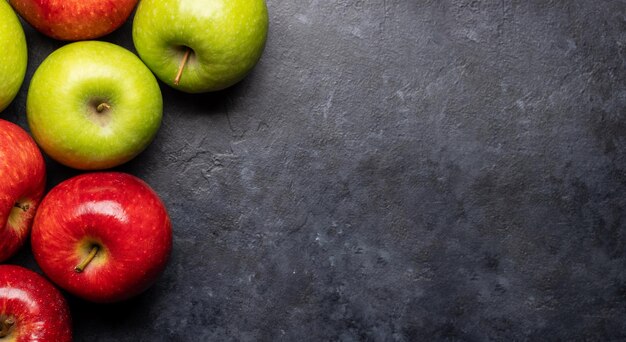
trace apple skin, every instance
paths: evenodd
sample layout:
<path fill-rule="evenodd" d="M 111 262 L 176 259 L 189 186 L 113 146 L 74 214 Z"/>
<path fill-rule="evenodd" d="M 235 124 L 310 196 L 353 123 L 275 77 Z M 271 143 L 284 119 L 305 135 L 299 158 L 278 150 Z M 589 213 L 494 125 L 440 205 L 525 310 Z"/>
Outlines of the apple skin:
<path fill-rule="evenodd" d="M 17 94 L 23 82 L 26 71 L 27 63 L 27 48 L 25 36 L 22 26 L 17 16 L 10 6 L 6 1 L 0 1 L 0 51 L 3 51 L 0 55 L 0 113 L 10 104 Z"/>
<path fill-rule="evenodd" d="M 162 95 L 156 78 L 137 56 L 122 47 L 110 43 L 94 41 L 83 41 L 69 44 L 55 51 L 44 60 L 34 74 L 28 91 L 26 107 L 29 126 L 35 140 L 50 157 L 67 166 L 83 170 L 95 170 L 111 168 L 129 161 L 145 149 L 154 138 L 161 124 L 163 107 Z M 97 108 L 101 103 L 110 106 L 98 112 Z"/>
<path fill-rule="evenodd" d="M 61 1 L 55 0 L 8 0 L 14 9 L 32 26 L 40 32 L 50 37 L 60 40 L 84 40 L 98 38 L 114 31 L 124 23 L 130 15 L 138 0 L 65 0 Z"/>
<path fill-rule="evenodd" d="M 142 0 L 137 7 L 133 24 L 133 41 L 139 56 L 161 81 L 176 89 L 190 93 L 198 93 L 221 90 L 238 82 L 248 74 L 261 57 L 265 44 L 269 23 L 267 7 L 264 0 Z M 193 52 L 184 68 L 178 86 L 174 81 L 187 48 L 191 48 Z"/>
<path fill-rule="evenodd" d="M 31 137 L 20 127 L 7 121 L 0 119 L 0 262 L 4 261 L 14 254 L 24 243 L 28 237 L 33 219 L 38 205 L 44 192 L 46 179 L 46 173 L 45 162 L 39 149 Z"/>
<path fill-rule="evenodd" d="M 65 181 L 53 188 L 43 200 L 36 215 L 31 236 L 32 249 L 37 262 L 46 275 L 56 284 L 67 291 L 88 301 L 106 303 L 122 301 L 142 292 L 152 285 L 165 268 L 172 248 L 172 232 L 170 219 L 163 204 L 158 196 L 146 183 L 135 177 L 124 173 L 103 172 L 83 174 Z M 87 258 L 94 245 L 99 248 L 95 257 L 79 274 L 74 268 Z"/>
<path fill-rule="evenodd" d="M 72 341 L 72 327 L 70 311 L 65 299 L 57 289 L 45 279 L 33 271 L 15 265 L 0 265 L 0 341 L 42 341 L 67 342 Z M 7 325 L 7 320 L 14 323 Z M 2 332 L 3 327 L 9 329 Z M 1 336 L 8 332 L 6 336 Z"/>

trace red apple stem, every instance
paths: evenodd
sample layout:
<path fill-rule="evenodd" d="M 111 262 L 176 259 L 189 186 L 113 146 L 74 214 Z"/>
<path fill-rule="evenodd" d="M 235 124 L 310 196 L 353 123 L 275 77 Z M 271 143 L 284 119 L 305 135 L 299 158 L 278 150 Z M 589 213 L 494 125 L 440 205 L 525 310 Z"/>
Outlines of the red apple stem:
<path fill-rule="evenodd" d="M 102 103 L 100 103 L 96 108 L 96 109 L 98 113 L 102 113 L 102 112 L 111 108 L 111 107 L 108 103 L 104 102 Z"/>
<path fill-rule="evenodd" d="M 14 207 L 18 208 L 24 211 L 24 212 L 28 211 L 29 207 L 30 207 L 29 204 L 25 204 L 15 203 Z"/>
<path fill-rule="evenodd" d="M 2 338 L 6 337 L 9 333 L 9 331 L 14 324 L 15 324 L 15 320 L 12 318 L 8 318 L 1 322 L 0 323 L 0 338 Z"/>
<path fill-rule="evenodd" d="M 184 68 L 187 62 L 191 52 L 191 48 L 187 48 L 180 65 L 176 76 L 174 80 L 174 84 L 177 85 L 179 84 L 183 71 Z"/>
<path fill-rule="evenodd" d="M 97 246 L 93 246 L 90 252 L 86 258 L 79 264 L 74 268 L 75 272 L 80 274 L 95 257 L 99 249 L 99 247 Z"/>

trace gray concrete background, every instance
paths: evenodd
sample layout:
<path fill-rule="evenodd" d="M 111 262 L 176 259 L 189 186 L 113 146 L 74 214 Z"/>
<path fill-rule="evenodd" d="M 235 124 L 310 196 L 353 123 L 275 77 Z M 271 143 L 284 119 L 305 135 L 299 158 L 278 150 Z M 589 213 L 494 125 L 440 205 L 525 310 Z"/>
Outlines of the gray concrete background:
<path fill-rule="evenodd" d="M 188 96 L 163 87 L 165 108 L 163 125 L 154 143 L 139 157 L 118 169 L 142 177 L 162 196 L 172 216 L 175 234 L 173 257 L 164 275 L 150 290 L 129 302 L 106 306 L 89 304 L 70 297 L 77 341 L 161 341 L 258 340 L 407 341 L 432 340 L 626 340 L 626 168 L 626 1 L 471 1 L 467 0 L 269 1 L 270 33 L 264 56 L 252 74 L 237 86 L 216 94 Z M 1 116 L 26 127 L 24 114 L 27 84 L 38 64 L 61 43 L 50 40 L 27 28 L 30 63 L 23 91 Z M 78 173 L 49 161 L 49 187 Z M 133 50 L 129 23 L 105 39 Z M 28 247 L 11 261 L 36 268 Z"/>

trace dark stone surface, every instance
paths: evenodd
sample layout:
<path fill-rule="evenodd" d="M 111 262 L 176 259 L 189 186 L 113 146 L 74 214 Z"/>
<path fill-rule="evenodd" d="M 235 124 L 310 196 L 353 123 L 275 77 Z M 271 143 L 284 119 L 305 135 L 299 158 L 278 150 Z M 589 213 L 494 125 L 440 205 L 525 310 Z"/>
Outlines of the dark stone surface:
<path fill-rule="evenodd" d="M 626 340 L 626 83 L 626 1 L 485 1 L 454 0 L 309 1 L 269 1 L 271 28 L 265 55 L 250 77 L 231 89 L 210 95 L 183 95 L 163 86 L 165 109 L 163 125 L 154 143 L 140 156 L 120 169 L 143 178 L 159 192 L 172 214 L 175 233 L 174 252 L 166 273 L 149 291 L 129 302 L 106 306 L 89 304 L 70 297 L 77 341 L 339 340 L 343 341 L 488 340 Z M 25 102 L 28 79 L 42 60 L 63 43 L 51 41 L 27 27 L 30 63 L 27 79 L 18 99 L 1 116 L 25 126 Z M 77 173 L 49 161 L 49 187 Z M 129 23 L 106 39 L 133 50 Z M 11 261 L 36 268 L 28 247 Z"/>

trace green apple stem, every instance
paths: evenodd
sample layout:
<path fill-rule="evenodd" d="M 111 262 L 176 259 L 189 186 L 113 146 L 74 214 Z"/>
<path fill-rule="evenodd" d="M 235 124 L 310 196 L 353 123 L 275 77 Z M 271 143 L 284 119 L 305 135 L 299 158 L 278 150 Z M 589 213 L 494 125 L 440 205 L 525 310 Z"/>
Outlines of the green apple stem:
<path fill-rule="evenodd" d="M 174 84 L 177 85 L 179 84 L 183 71 L 184 68 L 187 62 L 191 52 L 191 48 L 187 48 L 180 65 L 178 71 L 178 72 L 174 80 Z"/>
<path fill-rule="evenodd" d="M 102 113 L 102 112 L 111 108 L 111 107 L 108 103 L 104 102 L 102 103 L 100 103 L 96 108 L 96 109 L 98 113 Z"/>
<path fill-rule="evenodd" d="M 9 331 L 14 324 L 15 324 L 15 320 L 12 318 L 8 318 L 1 322 L 0 323 L 0 338 L 2 338 L 6 337 L 9 333 Z"/>
<path fill-rule="evenodd" d="M 93 246 L 90 252 L 86 258 L 79 264 L 74 268 L 75 272 L 80 274 L 95 257 L 99 249 L 99 247 L 97 246 Z"/>

